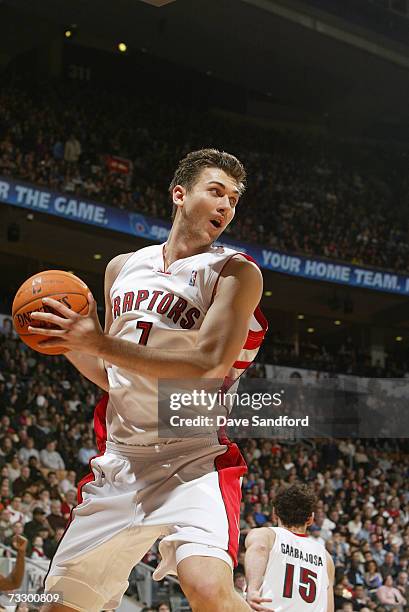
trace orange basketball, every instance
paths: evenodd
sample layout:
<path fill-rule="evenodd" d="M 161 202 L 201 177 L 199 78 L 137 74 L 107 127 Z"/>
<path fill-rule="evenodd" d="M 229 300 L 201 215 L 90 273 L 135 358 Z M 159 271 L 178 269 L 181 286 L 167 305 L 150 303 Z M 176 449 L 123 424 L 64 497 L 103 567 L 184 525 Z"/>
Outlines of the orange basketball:
<path fill-rule="evenodd" d="M 34 311 L 42 311 L 51 312 L 59 316 L 63 315 L 42 303 L 42 298 L 50 297 L 61 302 L 76 312 L 84 315 L 88 313 L 88 303 L 87 296 L 89 289 L 83 281 L 71 273 L 58 270 L 49 270 L 36 274 L 25 281 L 17 292 L 13 302 L 12 313 L 14 327 L 23 342 L 38 352 L 51 355 L 61 354 L 68 351 L 57 347 L 42 348 L 38 343 L 52 337 L 27 331 L 29 326 L 55 328 L 57 326 L 41 321 L 32 319 L 30 315 Z"/>

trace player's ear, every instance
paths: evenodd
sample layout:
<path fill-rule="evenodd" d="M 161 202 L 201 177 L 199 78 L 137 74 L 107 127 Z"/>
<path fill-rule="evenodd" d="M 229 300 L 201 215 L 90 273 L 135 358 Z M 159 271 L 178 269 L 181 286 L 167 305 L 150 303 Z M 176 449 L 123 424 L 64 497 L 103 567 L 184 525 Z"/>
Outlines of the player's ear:
<path fill-rule="evenodd" d="M 315 518 L 315 514 L 314 511 L 308 519 L 307 518 L 306 526 L 309 527 L 313 524 Z"/>
<path fill-rule="evenodd" d="M 181 185 L 177 185 L 173 188 L 172 195 L 172 199 L 175 206 L 179 207 L 183 207 L 184 201 L 186 194 L 186 188 Z"/>

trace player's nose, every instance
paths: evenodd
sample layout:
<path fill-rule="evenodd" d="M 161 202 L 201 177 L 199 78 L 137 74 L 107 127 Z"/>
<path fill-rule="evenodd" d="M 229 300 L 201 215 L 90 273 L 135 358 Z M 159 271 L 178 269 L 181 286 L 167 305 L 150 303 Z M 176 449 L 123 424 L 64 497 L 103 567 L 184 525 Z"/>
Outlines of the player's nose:
<path fill-rule="evenodd" d="M 230 207 L 230 203 L 228 195 L 227 194 L 220 198 L 220 199 L 218 203 L 217 211 L 222 213 L 223 212 L 227 211 Z"/>

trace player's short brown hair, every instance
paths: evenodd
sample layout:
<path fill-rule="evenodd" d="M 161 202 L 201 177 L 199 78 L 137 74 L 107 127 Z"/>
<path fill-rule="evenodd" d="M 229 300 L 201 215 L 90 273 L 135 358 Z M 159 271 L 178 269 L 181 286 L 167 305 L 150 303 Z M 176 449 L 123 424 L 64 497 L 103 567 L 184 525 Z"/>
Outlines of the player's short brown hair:
<path fill-rule="evenodd" d="M 294 484 L 288 488 L 280 490 L 277 495 L 274 504 L 275 513 L 280 519 L 283 524 L 288 527 L 295 526 L 303 526 L 307 521 L 314 511 L 317 503 L 317 498 L 311 488 L 304 484 Z"/>
<path fill-rule="evenodd" d="M 187 191 L 191 190 L 203 169 L 213 167 L 218 168 L 222 170 L 236 181 L 241 196 L 244 193 L 246 184 L 246 172 L 244 166 L 235 156 L 223 151 L 211 148 L 205 148 L 199 150 L 190 152 L 179 162 L 172 180 L 169 186 L 169 191 L 171 198 L 173 190 L 176 185 L 182 185 Z M 172 220 L 175 216 L 177 207 L 174 204 L 172 214 Z"/>

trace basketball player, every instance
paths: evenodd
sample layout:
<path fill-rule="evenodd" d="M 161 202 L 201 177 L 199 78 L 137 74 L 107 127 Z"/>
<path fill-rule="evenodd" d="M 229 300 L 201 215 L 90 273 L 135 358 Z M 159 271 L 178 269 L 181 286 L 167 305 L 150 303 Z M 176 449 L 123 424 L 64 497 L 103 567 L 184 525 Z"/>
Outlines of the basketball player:
<path fill-rule="evenodd" d="M 245 567 L 247 586 L 247 600 L 253 610 L 281 612 L 334 612 L 333 584 L 334 578 L 334 564 L 332 558 L 322 545 L 308 537 L 307 530 L 314 520 L 315 495 L 307 486 L 295 484 L 277 495 L 274 510 L 280 527 L 265 527 L 252 529 L 246 537 Z"/>
<path fill-rule="evenodd" d="M 268 325 L 257 306 L 262 292 L 262 276 L 257 266 L 235 250 L 212 246 L 232 220 L 245 183 L 245 169 L 234 156 L 210 148 L 190 153 L 180 162 L 169 188 L 174 207 L 172 229 L 166 244 L 150 246 L 129 254 L 119 255 L 108 264 L 105 278 L 106 312 L 105 332 L 101 330 L 92 294 L 87 317 L 79 315 L 53 299 L 43 300 L 59 314 L 35 313 L 37 320 L 58 325 L 58 329 L 41 328 L 40 332 L 51 336 L 44 345 L 65 347 L 68 358 L 82 374 L 110 393 L 96 409 L 95 422 L 101 455 L 91 461 L 92 474 L 82 482 L 78 505 L 51 563 L 45 590 L 62 594 L 62 603 L 45 606 L 43 612 L 76 610 L 90 612 L 118 607 L 131 570 L 159 537 L 161 561 L 153 576 L 159 581 L 168 573 L 177 574 L 193 611 L 208 612 L 250 610 L 246 602 L 233 590 L 232 567 L 237 561 L 241 477 L 247 469 L 236 445 L 212 432 L 183 439 L 158 440 L 158 378 L 199 378 L 224 380 L 225 388 L 249 366 L 261 343 Z"/>

